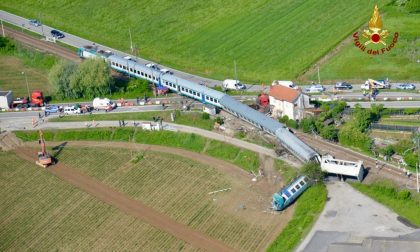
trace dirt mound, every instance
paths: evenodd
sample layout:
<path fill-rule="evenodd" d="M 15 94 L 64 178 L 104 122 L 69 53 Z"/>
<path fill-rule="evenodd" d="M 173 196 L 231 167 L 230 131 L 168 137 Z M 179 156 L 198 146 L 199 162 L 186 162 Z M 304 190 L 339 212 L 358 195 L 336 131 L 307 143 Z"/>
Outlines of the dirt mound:
<path fill-rule="evenodd" d="M 5 132 L 0 134 L 0 150 L 3 151 L 7 151 L 12 150 L 18 147 L 22 144 L 22 141 L 15 136 L 16 135 L 10 132 Z"/>

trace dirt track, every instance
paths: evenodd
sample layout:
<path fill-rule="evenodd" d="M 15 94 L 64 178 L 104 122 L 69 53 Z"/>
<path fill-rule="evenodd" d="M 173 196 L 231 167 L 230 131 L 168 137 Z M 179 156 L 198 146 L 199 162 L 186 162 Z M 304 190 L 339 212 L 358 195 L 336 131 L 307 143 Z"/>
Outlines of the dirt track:
<path fill-rule="evenodd" d="M 43 51 L 55 54 L 69 60 L 76 62 L 81 62 L 81 60 L 76 53 L 70 50 L 58 45 L 54 43 L 39 39 L 26 34 L 12 29 L 8 27 L 4 27 L 4 30 L 7 36 L 19 41 L 24 44 L 28 46 L 36 48 Z"/>
<path fill-rule="evenodd" d="M 233 251 L 233 249 L 199 231 L 193 229 L 185 225 L 175 221 L 138 201 L 134 200 L 110 187 L 84 174 L 77 170 L 59 163 L 46 169 L 49 171 L 49 172 L 88 193 L 94 196 L 100 200 L 113 206 L 128 214 L 140 219 L 145 222 L 153 226 L 169 233 L 176 237 L 185 241 L 195 247 L 210 251 Z M 36 151 L 31 148 L 24 147 L 17 150 L 16 153 L 19 157 L 34 163 L 34 156 L 36 156 Z M 74 144 L 69 142 L 68 146 L 79 146 L 100 145 L 93 142 L 82 142 Z M 173 148 L 159 147 L 157 151 L 170 150 L 171 153 L 175 153 Z M 131 144 L 124 143 L 120 144 L 126 147 Z M 148 146 L 143 146 L 147 149 L 155 149 Z M 179 150 L 181 154 L 185 151 Z M 111 144 L 115 147 L 115 142 Z M 203 157 L 204 155 L 197 154 Z"/>

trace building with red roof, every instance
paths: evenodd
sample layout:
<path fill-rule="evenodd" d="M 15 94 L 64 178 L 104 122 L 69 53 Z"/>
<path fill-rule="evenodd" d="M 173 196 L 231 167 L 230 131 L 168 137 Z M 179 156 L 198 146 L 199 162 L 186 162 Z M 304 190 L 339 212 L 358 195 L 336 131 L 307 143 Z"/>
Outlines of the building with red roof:
<path fill-rule="evenodd" d="M 309 104 L 309 96 L 305 94 L 299 89 L 295 89 L 280 85 L 273 85 L 270 87 L 269 96 L 270 105 L 272 108 L 272 114 L 276 117 L 281 117 L 287 115 L 290 119 L 297 120 L 301 120 L 304 116 L 304 109 L 314 107 Z"/>

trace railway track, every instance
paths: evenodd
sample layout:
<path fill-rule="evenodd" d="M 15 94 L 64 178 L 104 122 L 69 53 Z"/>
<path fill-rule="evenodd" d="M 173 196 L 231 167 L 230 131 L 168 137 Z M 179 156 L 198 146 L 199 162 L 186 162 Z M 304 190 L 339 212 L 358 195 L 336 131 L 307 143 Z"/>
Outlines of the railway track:
<path fill-rule="evenodd" d="M 395 166 L 384 162 L 379 161 L 377 168 L 375 159 L 357 152 L 348 149 L 341 146 L 313 136 L 304 133 L 296 132 L 296 135 L 313 148 L 317 150 L 321 154 L 330 154 L 337 158 L 347 160 L 355 161 L 359 160 L 363 161 L 364 167 L 369 171 L 366 178 L 368 182 L 376 177 L 381 177 L 393 180 L 403 187 L 415 188 L 416 184 L 416 180 L 415 176 L 407 177 L 402 170 Z"/>
<path fill-rule="evenodd" d="M 71 61 L 78 63 L 82 60 L 77 56 L 75 52 L 51 42 L 46 41 L 42 39 L 36 38 L 26 34 L 12 29 L 8 27 L 4 27 L 5 34 L 9 37 L 14 39 L 22 43 L 27 46 L 32 47 L 45 52 L 52 53 Z"/>

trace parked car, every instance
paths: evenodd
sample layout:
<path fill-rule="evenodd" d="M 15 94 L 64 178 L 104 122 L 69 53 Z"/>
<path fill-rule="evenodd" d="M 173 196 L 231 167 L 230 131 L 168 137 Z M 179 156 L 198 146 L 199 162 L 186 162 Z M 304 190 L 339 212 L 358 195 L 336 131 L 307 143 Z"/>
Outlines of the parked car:
<path fill-rule="evenodd" d="M 59 107 L 56 105 L 47 105 L 45 108 L 45 112 L 50 113 L 55 113 L 59 112 Z"/>
<path fill-rule="evenodd" d="M 80 108 L 76 108 L 75 106 L 68 106 L 64 107 L 64 114 L 68 115 L 73 114 L 79 114 L 81 113 Z"/>
<path fill-rule="evenodd" d="M 30 19 L 29 22 L 30 25 L 37 27 L 42 25 L 40 21 L 35 19 Z"/>
<path fill-rule="evenodd" d="M 325 87 L 321 86 L 323 85 L 317 84 L 316 85 L 312 85 L 304 90 L 307 92 L 310 93 L 322 92 L 326 90 Z"/>
<path fill-rule="evenodd" d="M 148 63 L 147 62 L 146 67 L 154 69 L 159 70 L 159 69 L 156 64 L 152 63 Z"/>
<path fill-rule="evenodd" d="M 336 90 L 337 89 L 346 90 L 348 89 L 349 90 L 353 88 L 352 85 L 346 82 L 337 82 L 335 85 Z"/>
<path fill-rule="evenodd" d="M 51 34 L 54 38 L 60 39 L 65 37 L 64 34 L 57 30 L 53 30 L 52 29 Z"/>
<path fill-rule="evenodd" d="M 163 68 L 164 69 L 160 69 L 160 73 L 161 72 L 164 74 L 174 74 L 172 72 L 167 69 Z"/>
<path fill-rule="evenodd" d="M 397 89 L 404 90 L 413 90 L 417 87 L 414 84 L 406 83 L 402 84 L 400 84 L 396 86 Z"/>

